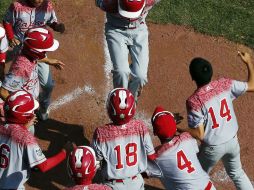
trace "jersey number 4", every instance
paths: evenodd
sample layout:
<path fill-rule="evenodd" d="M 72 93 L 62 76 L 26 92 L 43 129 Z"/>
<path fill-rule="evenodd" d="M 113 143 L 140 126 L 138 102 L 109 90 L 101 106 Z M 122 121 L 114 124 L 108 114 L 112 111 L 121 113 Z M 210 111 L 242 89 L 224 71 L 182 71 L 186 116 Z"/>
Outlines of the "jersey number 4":
<path fill-rule="evenodd" d="M 226 99 L 222 99 L 224 100 L 221 100 L 220 111 L 220 117 L 222 118 L 226 118 L 228 122 L 229 121 L 230 121 L 232 117 L 231 116 L 230 111 L 228 105 L 226 101 Z M 214 129 L 219 127 L 219 123 L 218 125 L 214 112 L 214 111 L 212 107 L 210 107 L 209 110 L 208 110 L 211 116 L 213 124 L 212 127 Z"/>
<path fill-rule="evenodd" d="M 183 151 L 184 150 L 181 150 L 177 152 L 177 165 L 180 170 L 184 170 L 187 169 L 187 172 L 190 173 L 194 172 L 195 170 L 195 169 L 192 165 L 191 161 L 189 161 Z"/>
<path fill-rule="evenodd" d="M 9 164 L 9 159 L 7 155 L 10 153 L 10 147 L 6 144 L 1 144 L 0 147 L 0 168 L 7 168 L 7 167 Z"/>
<path fill-rule="evenodd" d="M 137 144 L 135 143 L 128 143 L 125 147 L 125 151 L 124 155 L 126 162 L 127 166 L 132 166 L 136 165 L 137 161 Z M 119 145 L 117 145 L 114 149 L 116 153 L 116 157 L 117 161 L 116 169 L 122 169 L 124 167 L 122 161 L 122 153 L 121 146 Z"/>

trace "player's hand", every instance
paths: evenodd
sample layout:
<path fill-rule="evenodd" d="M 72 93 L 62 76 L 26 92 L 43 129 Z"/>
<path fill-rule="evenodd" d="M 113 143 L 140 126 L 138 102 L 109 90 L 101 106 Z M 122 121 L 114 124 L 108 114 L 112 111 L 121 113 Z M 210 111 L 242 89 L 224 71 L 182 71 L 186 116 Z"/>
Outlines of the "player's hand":
<path fill-rule="evenodd" d="M 1 123 L 5 122 L 4 111 L 4 102 L 0 97 L 0 123 Z"/>
<path fill-rule="evenodd" d="M 185 118 L 179 114 L 181 113 L 173 113 L 175 121 L 177 125 L 181 123 L 181 121 Z"/>
<path fill-rule="evenodd" d="M 249 63 L 247 64 L 251 63 L 251 57 L 249 53 L 238 51 L 238 54 L 241 58 L 244 63 Z"/>
<path fill-rule="evenodd" d="M 63 69 L 65 64 L 61 61 L 56 59 L 51 59 L 47 58 L 46 61 L 46 63 L 55 67 L 56 69 L 61 70 Z"/>
<path fill-rule="evenodd" d="M 63 23 L 59 23 L 55 25 L 54 30 L 61 33 L 64 33 L 65 29 L 65 25 Z"/>
<path fill-rule="evenodd" d="M 74 149 L 75 147 L 76 149 L 76 144 L 69 141 L 64 145 L 64 147 L 63 148 L 67 155 L 69 155 Z"/>
<path fill-rule="evenodd" d="M 31 126 L 35 125 L 38 121 L 37 116 L 36 118 L 36 114 L 32 119 L 25 124 L 25 127 L 29 128 Z"/>
<path fill-rule="evenodd" d="M 19 45 L 20 43 L 20 41 L 18 39 L 14 38 L 11 40 L 10 40 L 9 44 L 10 42 L 10 47 L 14 48 L 14 47 Z"/>

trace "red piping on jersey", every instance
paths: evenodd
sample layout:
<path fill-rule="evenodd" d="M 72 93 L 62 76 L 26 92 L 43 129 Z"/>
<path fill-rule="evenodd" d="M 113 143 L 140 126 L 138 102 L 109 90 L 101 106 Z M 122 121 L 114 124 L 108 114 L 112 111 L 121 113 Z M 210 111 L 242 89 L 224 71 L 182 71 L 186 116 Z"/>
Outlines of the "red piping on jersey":
<path fill-rule="evenodd" d="M 209 181 L 209 182 L 205 189 L 203 190 L 211 190 L 211 189 L 213 185 L 211 181 Z"/>
<path fill-rule="evenodd" d="M 14 32 L 12 27 L 12 23 L 3 22 L 3 25 L 5 29 L 7 38 L 9 39 L 7 40 L 12 40 L 14 37 Z"/>
<path fill-rule="evenodd" d="M 193 139 L 193 138 L 188 132 L 184 132 L 184 133 L 179 134 L 181 135 L 176 135 L 171 141 L 163 144 L 155 148 L 156 152 L 158 157 L 168 150 L 172 149 L 171 148 L 176 146 L 180 144 L 180 143 L 188 140 Z"/>
<path fill-rule="evenodd" d="M 187 101 L 186 104 L 189 111 L 193 110 L 198 111 L 202 108 L 203 104 L 204 104 L 210 100 L 214 97 L 224 92 L 229 90 L 233 82 L 231 79 L 221 78 L 221 79 L 213 81 L 206 85 L 196 90 L 193 95 L 190 96 Z"/>
<path fill-rule="evenodd" d="M 57 154 L 56 155 L 49 158 L 47 158 L 47 160 L 36 166 L 40 169 L 40 171 L 44 173 L 53 168 L 56 166 L 66 158 L 66 152 L 63 150 L 61 151 Z"/>
<path fill-rule="evenodd" d="M 152 161 L 156 159 L 157 158 L 157 154 L 155 153 L 152 154 L 147 156 L 148 159 Z"/>

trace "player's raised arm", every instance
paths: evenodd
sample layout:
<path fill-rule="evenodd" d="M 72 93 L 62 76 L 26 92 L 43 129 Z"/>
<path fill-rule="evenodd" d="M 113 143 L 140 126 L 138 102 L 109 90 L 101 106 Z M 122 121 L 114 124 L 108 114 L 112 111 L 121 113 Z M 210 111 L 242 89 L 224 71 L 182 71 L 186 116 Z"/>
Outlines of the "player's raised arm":
<path fill-rule="evenodd" d="M 253 92 L 254 90 L 254 68 L 253 64 L 251 60 L 251 57 L 249 53 L 243 52 L 238 51 L 238 55 L 240 56 L 242 61 L 246 64 L 248 71 L 248 82 L 247 80 L 248 87 L 247 91 L 249 92 Z"/>

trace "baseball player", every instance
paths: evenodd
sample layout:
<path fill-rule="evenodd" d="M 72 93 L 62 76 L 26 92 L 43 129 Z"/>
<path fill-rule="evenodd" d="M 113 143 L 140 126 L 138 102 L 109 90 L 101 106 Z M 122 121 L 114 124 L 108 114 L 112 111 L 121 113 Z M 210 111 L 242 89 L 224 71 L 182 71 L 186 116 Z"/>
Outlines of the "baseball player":
<path fill-rule="evenodd" d="M 128 190 L 132 189 L 139 190 L 144 190 L 144 180 L 140 174 L 146 170 L 147 166 L 147 159 L 155 160 L 155 153 L 147 126 L 141 120 L 132 120 L 136 110 L 136 106 L 134 97 L 129 90 L 122 88 L 116 88 L 110 92 L 107 101 L 107 110 L 109 117 L 113 122 L 105 125 L 106 126 L 99 127 L 95 130 L 92 144 L 98 160 L 102 162 L 102 166 L 101 170 L 104 178 L 103 183 L 109 186 L 114 190 L 120 189 L 123 190 Z"/>
<path fill-rule="evenodd" d="M 148 31 L 145 19 L 149 11 L 154 5 L 161 0 L 95 0 L 96 5 L 101 9 L 106 12 L 107 21 L 105 24 L 105 34 L 111 59 L 113 66 L 113 84 L 114 88 L 122 87 L 130 90 L 134 96 L 136 101 L 138 96 L 139 96 L 143 87 L 148 81 L 147 76 L 149 58 L 148 35 Z M 128 59 L 128 55 L 130 52 L 131 64 L 129 64 Z"/>
<path fill-rule="evenodd" d="M 38 108 L 39 104 L 32 96 L 31 94 L 24 90 L 20 90 L 11 94 L 7 99 L 4 106 L 6 120 L 5 124 L 0 126 L 0 188 L 8 190 L 13 189 L 25 189 L 24 184 L 28 179 L 31 172 L 31 168 L 36 167 L 41 171 L 45 172 L 51 169 L 60 163 L 66 158 L 66 154 L 72 150 L 72 143 L 67 143 L 61 151 L 57 154 L 47 159 L 44 155 L 35 138 L 27 129 L 31 125 L 32 125 L 36 122 L 36 118 L 34 112 Z"/>
<path fill-rule="evenodd" d="M 247 53 L 239 52 L 239 56 L 246 65 L 248 70 L 248 81 L 244 82 L 223 78 L 217 80 L 211 81 L 212 75 L 213 74 L 212 65 L 206 60 L 202 58 L 194 58 L 191 62 L 189 68 L 190 74 L 197 86 L 197 90 L 188 98 L 186 103 L 187 105 L 188 121 L 189 127 L 188 129 L 180 128 L 178 129 L 184 131 L 189 131 L 193 137 L 200 139 L 202 141 L 200 149 L 199 160 L 204 170 L 209 173 L 217 162 L 221 160 L 229 176 L 233 181 L 237 189 L 242 190 L 253 190 L 253 187 L 249 179 L 242 168 L 240 157 L 240 148 L 237 136 L 238 126 L 237 120 L 233 106 L 233 100 L 246 92 L 254 92 L 254 68 L 249 54 Z"/>
<path fill-rule="evenodd" d="M 5 30 L 0 23 L 0 80 L 2 81 L 4 78 L 4 73 L 5 63 L 6 57 L 6 53 L 8 49 L 8 41 L 6 35 Z"/>
<path fill-rule="evenodd" d="M 0 89 L 0 96 L 4 101 L 10 93 L 15 91 L 21 89 L 25 90 L 32 94 L 35 99 L 37 99 L 39 92 L 38 70 L 37 65 L 37 60 L 44 58 L 46 54 L 46 52 L 50 51 L 54 51 L 59 47 L 59 42 L 53 38 L 52 33 L 48 30 L 44 28 L 34 28 L 28 30 L 25 34 L 24 44 L 21 52 L 16 58 L 12 64 L 9 71 L 6 75 L 1 88 Z M 57 60 L 51 59 L 47 59 L 51 61 L 51 64 L 56 66 L 57 68 L 61 69 L 64 64 Z M 31 132 L 34 130 L 31 128 Z"/>
<path fill-rule="evenodd" d="M 173 114 L 169 112 L 158 106 L 155 110 L 151 119 L 153 127 L 154 134 L 159 137 L 162 144 L 155 148 L 157 156 L 156 161 L 162 170 L 163 176 L 161 180 L 163 184 L 167 190 L 175 189 L 180 190 L 216 190 L 208 175 L 202 168 L 197 157 L 198 149 L 197 141 L 187 132 L 182 133 L 178 134 L 176 127 L 176 123 Z"/>
<path fill-rule="evenodd" d="M 69 188 L 64 189 L 67 190 L 110 190 L 112 189 L 108 186 L 99 184 L 92 184 L 92 181 L 96 173 L 97 168 L 99 168 L 98 164 L 99 164 L 96 160 L 96 156 L 94 151 L 91 147 L 85 146 L 79 146 L 74 149 L 71 153 L 68 159 L 68 172 L 69 174 L 75 182 L 76 186 Z"/>
<path fill-rule="evenodd" d="M 24 39 L 24 35 L 27 30 L 31 28 L 40 27 L 44 27 L 49 26 L 55 31 L 63 33 L 65 31 L 65 27 L 63 23 L 58 23 L 56 15 L 52 4 L 50 0 L 17 0 L 11 4 L 5 15 L 4 20 L 4 26 L 6 30 L 7 36 L 10 42 L 10 46 L 14 47 L 14 51 L 18 51 L 21 49 Z M 38 69 L 39 81 L 41 86 L 41 90 L 39 99 L 40 105 L 38 118 L 45 121 L 48 117 L 48 108 L 50 104 L 50 99 L 52 91 L 54 86 L 54 82 L 52 79 L 52 75 L 49 66 L 50 62 L 45 58 L 38 62 Z"/>

